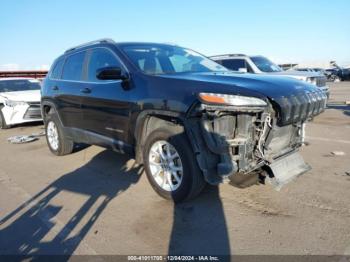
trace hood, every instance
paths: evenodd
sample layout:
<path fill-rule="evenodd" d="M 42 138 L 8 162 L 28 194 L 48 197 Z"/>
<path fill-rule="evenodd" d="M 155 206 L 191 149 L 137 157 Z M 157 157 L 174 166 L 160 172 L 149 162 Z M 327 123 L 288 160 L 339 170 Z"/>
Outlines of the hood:
<path fill-rule="evenodd" d="M 319 73 L 315 72 L 308 72 L 292 70 L 288 70 L 286 71 L 274 72 L 268 73 L 272 75 L 287 76 L 299 79 L 304 79 L 308 77 L 318 77 L 323 76 Z"/>
<path fill-rule="evenodd" d="M 209 72 L 207 73 L 189 73 L 162 75 L 157 77 L 164 78 L 162 79 L 168 78 L 180 80 L 187 82 L 188 83 L 177 83 L 185 86 L 186 88 L 190 88 L 193 93 L 206 92 L 252 96 L 261 97 L 267 97 L 273 100 L 276 98 L 289 96 L 293 95 L 297 95 L 306 91 L 315 92 L 315 86 L 310 84 L 286 77 L 242 73 L 236 72 Z"/>
<path fill-rule="evenodd" d="M 207 72 L 205 73 L 184 73 L 161 75 L 148 76 L 152 81 L 144 81 L 157 88 L 153 88 L 154 96 L 165 101 L 163 108 L 175 108 L 179 103 L 187 105 L 192 105 L 194 101 L 198 100 L 198 94 L 202 92 L 247 96 L 256 97 L 265 100 L 269 100 L 276 111 L 279 125 L 286 125 L 295 122 L 304 121 L 308 118 L 321 112 L 324 108 L 326 100 L 326 95 L 315 86 L 311 84 L 288 77 L 230 72 Z M 180 109 L 184 108 L 179 106 L 177 107 Z"/>
<path fill-rule="evenodd" d="M 27 90 L 29 91 L 24 91 L 6 92 L 0 93 L 0 99 L 6 99 L 14 101 L 33 102 L 40 102 L 41 98 L 41 95 L 40 90 Z"/>

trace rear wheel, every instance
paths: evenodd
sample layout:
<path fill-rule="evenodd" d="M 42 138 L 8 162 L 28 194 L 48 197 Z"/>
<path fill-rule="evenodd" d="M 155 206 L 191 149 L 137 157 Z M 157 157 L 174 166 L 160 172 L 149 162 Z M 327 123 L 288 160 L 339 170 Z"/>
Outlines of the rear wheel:
<path fill-rule="evenodd" d="M 10 128 L 10 126 L 6 124 L 6 122 L 2 112 L 1 111 L 1 107 L 0 109 L 0 129 L 6 129 Z"/>
<path fill-rule="evenodd" d="M 145 145 L 143 154 L 145 169 L 148 179 L 154 190 L 161 196 L 167 199 L 171 199 L 175 202 L 179 202 L 193 198 L 199 194 L 206 184 L 199 168 L 188 140 L 184 134 L 175 134 L 170 130 L 163 128 L 154 131 L 150 134 Z"/>
<path fill-rule="evenodd" d="M 66 155 L 72 153 L 74 148 L 74 143 L 71 139 L 67 137 L 62 127 L 58 118 L 55 113 L 51 114 L 50 113 L 46 116 L 45 121 L 46 139 L 50 150 L 54 155 L 61 156 Z"/>

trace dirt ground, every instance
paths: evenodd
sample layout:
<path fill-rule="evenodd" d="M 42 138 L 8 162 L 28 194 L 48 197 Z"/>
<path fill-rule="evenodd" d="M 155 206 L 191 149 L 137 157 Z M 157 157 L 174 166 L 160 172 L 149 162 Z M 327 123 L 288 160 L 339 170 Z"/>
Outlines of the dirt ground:
<path fill-rule="evenodd" d="M 40 254 L 120 254 L 124 255 L 209 254 L 237 254 L 350 255 L 350 106 L 341 105 L 341 101 L 350 100 L 350 82 L 331 84 L 330 104 L 327 111 L 306 126 L 308 145 L 302 148 L 302 154 L 313 169 L 277 192 L 271 186 L 257 185 L 242 189 L 227 185 L 206 188 L 202 195 L 193 201 L 175 206 L 157 195 L 151 188 L 141 167 L 135 166 L 132 159 L 94 146 L 79 149 L 74 154 L 57 158 L 49 152 L 44 137 L 32 143 L 19 145 L 8 144 L 7 137 L 42 131 L 42 124 L 19 126 L 0 132 L 0 254 L 26 254 L 30 256 Z M 345 156 L 332 156 L 331 151 L 343 151 Z"/>

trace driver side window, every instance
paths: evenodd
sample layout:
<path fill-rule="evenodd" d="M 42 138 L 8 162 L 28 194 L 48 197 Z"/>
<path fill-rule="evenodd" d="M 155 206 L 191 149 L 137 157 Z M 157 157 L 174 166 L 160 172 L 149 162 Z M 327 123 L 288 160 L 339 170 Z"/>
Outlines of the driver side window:
<path fill-rule="evenodd" d="M 105 48 L 99 48 L 91 50 L 91 53 L 88 66 L 88 72 L 87 77 L 88 75 L 88 81 L 97 82 L 95 81 L 100 81 L 100 80 L 96 78 L 96 71 L 99 69 L 106 67 L 121 67 L 120 63 L 113 53 L 109 50 Z"/>
<path fill-rule="evenodd" d="M 222 60 L 222 65 L 227 68 L 234 71 L 239 71 L 240 68 L 246 68 L 246 64 L 244 59 L 224 59 L 226 60 Z"/>

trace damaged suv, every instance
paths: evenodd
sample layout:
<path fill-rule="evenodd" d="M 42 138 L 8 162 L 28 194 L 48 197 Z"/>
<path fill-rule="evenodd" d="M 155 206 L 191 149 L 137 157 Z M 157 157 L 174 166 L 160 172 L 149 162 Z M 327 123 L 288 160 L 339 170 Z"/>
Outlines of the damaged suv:
<path fill-rule="evenodd" d="M 303 143 L 305 122 L 325 109 L 326 93 L 310 84 L 289 78 L 246 74 L 230 71 L 213 61 L 191 50 L 173 45 L 146 43 L 116 43 L 112 40 L 104 39 L 82 45 L 68 50 L 55 61 L 43 85 L 42 92 L 42 113 L 44 118 L 49 149 L 56 155 L 64 155 L 72 152 L 75 143 L 84 143 L 102 146 L 118 152 L 132 154 L 138 163 L 143 163 L 149 181 L 154 189 L 159 195 L 177 202 L 192 198 L 199 194 L 206 183 L 215 185 L 228 181 L 238 175 L 259 174 L 268 178 L 278 187 L 310 169 L 299 154 L 298 149 Z"/>

